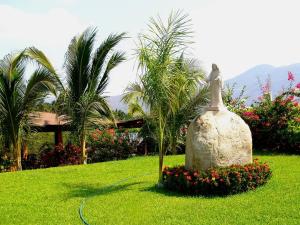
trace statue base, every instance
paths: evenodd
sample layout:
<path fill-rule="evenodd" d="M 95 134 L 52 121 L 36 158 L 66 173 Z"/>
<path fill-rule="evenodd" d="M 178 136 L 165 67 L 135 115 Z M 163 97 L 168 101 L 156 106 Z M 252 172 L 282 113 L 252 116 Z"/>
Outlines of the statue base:
<path fill-rule="evenodd" d="M 193 169 L 203 171 L 212 167 L 224 167 L 236 164 L 243 165 L 252 162 L 252 141 L 250 129 L 246 123 L 237 115 L 229 111 L 224 107 L 205 107 L 201 113 L 193 120 L 189 126 L 187 136 L 185 165 L 187 169 Z"/>

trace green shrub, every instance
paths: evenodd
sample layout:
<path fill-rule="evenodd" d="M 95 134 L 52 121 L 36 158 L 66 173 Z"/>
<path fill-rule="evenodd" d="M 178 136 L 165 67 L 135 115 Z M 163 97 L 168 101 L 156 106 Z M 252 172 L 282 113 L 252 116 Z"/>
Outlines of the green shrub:
<path fill-rule="evenodd" d="M 266 163 L 259 163 L 256 159 L 253 163 L 242 166 L 240 165 L 233 165 L 229 167 L 219 168 L 212 168 L 205 171 L 188 170 L 183 166 L 165 167 L 163 171 L 163 182 L 166 189 L 192 195 L 223 195 L 234 194 L 255 189 L 259 186 L 265 184 L 270 178 L 272 173 L 269 167 Z"/>
<path fill-rule="evenodd" d="M 60 145 L 55 146 L 47 144 L 45 144 L 42 148 L 40 152 L 40 163 L 41 167 L 53 167 L 65 165 L 76 165 L 81 163 L 81 152 L 80 147 L 76 146 L 77 145 L 67 144 L 66 146 Z"/>
<path fill-rule="evenodd" d="M 268 151 L 277 151 L 293 153 L 300 153 L 300 109 L 298 97 L 300 96 L 300 83 L 294 86 L 293 81 L 290 77 L 290 85 L 288 89 L 283 92 L 274 99 L 271 99 L 269 92 L 268 85 L 262 86 L 263 94 L 258 101 L 253 104 L 251 108 L 244 109 L 240 114 L 249 126 L 251 130 L 253 139 L 253 145 L 255 149 L 268 149 Z M 292 75 L 289 72 L 289 77 Z"/>
<path fill-rule="evenodd" d="M 13 161 L 8 158 L 4 157 L 0 157 L 0 172 L 6 172 L 11 170 L 11 167 L 13 163 Z"/>
<path fill-rule="evenodd" d="M 90 136 L 89 140 L 88 157 L 88 161 L 92 163 L 113 160 L 125 159 L 136 153 L 137 149 L 137 141 L 132 138 L 128 130 L 114 130 L 116 129 L 102 130 L 96 129 Z"/>

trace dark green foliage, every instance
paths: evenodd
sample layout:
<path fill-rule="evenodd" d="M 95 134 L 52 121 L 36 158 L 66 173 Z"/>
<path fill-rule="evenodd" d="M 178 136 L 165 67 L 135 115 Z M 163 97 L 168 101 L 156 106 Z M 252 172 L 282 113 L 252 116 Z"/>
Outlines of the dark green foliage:
<path fill-rule="evenodd" d="M 300 107 L 297 98 L 300 94 L 297 88 L 293 87 L 291 82 L 290 88 L 272 100 L 270 94 L 264 93 L 257 102 L 254 103 L 251 108 L 243 109 L 240 114 L 250 127 L 253 139 L 253 144 L 255 149 L 261 149 L 269 151 L 278 151 L 288 153 L 300 153 Z M 263 87 L 265 89 L 269 88 Z"/>
<path fill-rule="evenodd" d="M 27 135 L 25 133 L 29 126 L 28 119 L 29 114 L 47 95 L 51 93 L 55 95 L 56 91 L 60 89 L 61 84 L 51 64 L 44 54 L 39 50 L 33 47 L 32 47 L 15 54 L 6 55 L 0 62 L 0 112 L 1 116 L 0 121 L 0 129 L 2 133 L 3 142 L 6 148 L 10 150 L 11 154 L 13 155 L 14 165 L 18 170 L 22 170 L 21 161 L 21 146 L 22 138 Z M 37 67 L 26 82 L 25 79 L 25 71 L 28 60 L 36 63 Z"/>
<path fill-rule="evenodd" d="M 76 165 L 81 163 L 81 152 L 79 147 L 71 144 L 54 146 L 52 145 L 46 144 L 41 148 L 40 153 L 40 166 L 44 168 L 49 167 L 53 167 L 67 165 Z"/>
<path fill-rule="evenodd" d="M 125 159 L 137 153 L 137 140 L 133 139 L 130 134 L 128 130 L 119 130 L 111 129 L 102 131 L 97 129 L 90 135 L 89 142 L 90 148 L 88 151 L 88 161 L 92 163 L 106 161 L 114 160 Z"/>
<path fill-rule="evenodd" d="M 95 29 L 88 28 L 81 34 L 72 39 L 65 56 L 65 65 L 67 84 L 65 90 L 61 95 L 59 101 L 64 106 L 59 109 L 68 115 L 72 120 L 71 124 L 73 132 L 73 136 L 77 138 L 77 142 L 80 143 L 82 155 L 82 162 L 86 164 L 86 134 L 88 129 L 94 126 L 105 125 L 114 121 L 113 115 L 105 97 L 104 92 L 108 84 L 109 72 L 126 59 L 123 52 L 114 51 L 114 49 L 119 42 L 125 38 L 125 33 L 109 35 L 100 45 L 100 46 L 93 51 L 97 30 Z"/>

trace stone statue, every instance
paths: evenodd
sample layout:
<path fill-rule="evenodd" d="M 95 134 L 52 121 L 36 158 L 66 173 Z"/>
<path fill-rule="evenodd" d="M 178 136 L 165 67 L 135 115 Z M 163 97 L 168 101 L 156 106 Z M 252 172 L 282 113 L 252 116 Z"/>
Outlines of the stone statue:
<path fill-rule="evenodd" d="M 200 114 L 189 124 L 186 141 L 186 150 L 185 167 L 188 169 L 193 169 L 201 171 L 213 167 L 223 167 L 235 164 L 243 165 L 252 162 L 252 141 L 251 132 L 248 126 L 241 117 L 234 113 L 229 111 L 223 104 L 221 93 L 222 87 L 222 79 L 217 65 L 213 64 L 212 66 L 212 70 L 207 80 L 210 89 L 211 101 L 209 105 L 203 108 Z"/>
<path fill-rule="evenodd" d="M 221 77 L 219 69 L 216 64 L 212 64 L 212 70 L 207 80 L 209 87 L 211 99 L 211 101 L 207 109 L 207 110 L 214 111 L 219 111 L 225 109 L 222 99 L 222 88 L 223 84 L 222 77 Z"/>

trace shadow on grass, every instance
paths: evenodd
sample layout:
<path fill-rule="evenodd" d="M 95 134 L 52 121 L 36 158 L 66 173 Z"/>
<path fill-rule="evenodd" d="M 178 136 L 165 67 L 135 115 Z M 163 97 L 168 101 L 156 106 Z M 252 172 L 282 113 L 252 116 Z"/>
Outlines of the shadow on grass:
<path fill-rule="evenodd" d="M 226 198 L 232 196 L 230 195 L 219 196 L 215 196 L 197 195 L 191 195 L 183 193 L 180 193 L 175 191 L 171 191 L 164 188 L 158 187 L 156 186 L 158 185 L 154 185 L 147 188 L 141 190 L 143 191 L 150 192 L 167 196 L 171 197 L 192 198 L 210 199 L 215 198 Z"/>
<path fill-rule="evenodd" d="M 143 183 L 141 182 L 134 182 L 130 183 L 113 185 L 109 185 L 102 187 L 95 187 L 95 185 L 79 184 L 65 184 L 63 185 L 71 191 L 67 194 L 67 199 L 80 197 L 81 198 L 87 198 L 97 196 L 106 195 L 117 192 L 127 190 L 129 190 L 131 186 L 137 185 Z"/>
<path fill-rule="evenodd" d="M 247 191 L 234 194 L 216 195 L 192 195 L 184 193 L 180 193 L 175 191 L 171 191 L 164 188 L 157 187 L 157 185 L 152 185 L 154 186 L 151 186 L 141 190 L 141 191 L 150 192 L 167 196 L 172 197 L 190 198 L 209 199 L 222 199 L 231 198 L 235 196 L 241 196 L 241 197 L 249 193 L 254 193 L 254 191 L 252 190 Z M 258 187 L 259 190 L 262 187 Z M 266 185 L 261 185 L 264 186 Z"/>

